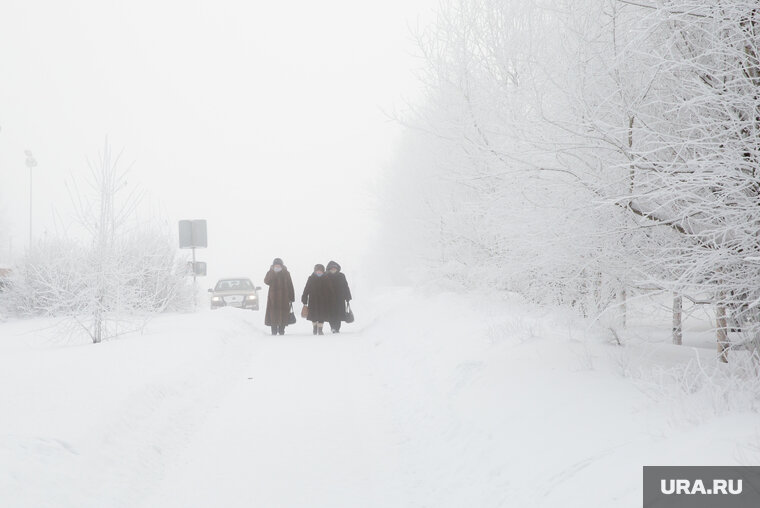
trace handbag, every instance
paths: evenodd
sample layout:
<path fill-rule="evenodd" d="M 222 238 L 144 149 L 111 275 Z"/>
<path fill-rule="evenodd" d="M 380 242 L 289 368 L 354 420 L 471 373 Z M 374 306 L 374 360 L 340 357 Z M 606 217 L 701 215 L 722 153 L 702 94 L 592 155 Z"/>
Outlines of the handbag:
<path fill-rule="evenodd" d="M 301 313 L 301 317 L 305 319 L 309 318 L 308 317 L 309 310 L 308 305 L 304 305 L 302 308 Z"/>
<path fill-rule="evenodd" d="M 351 309 L 350 304 L 349 302 L 346 302 L 346 304 L 343 321 L 347 322 L 345 323 L 350 323 L 354 322 L 354 315 Z"/>
<path fill-rule="evenodd" d="M 288 320 L 288 325 L 291 325 L 296 323 L 296 317 L 294 312 L 292 302 L 290 305 L 290 314 Z"/>

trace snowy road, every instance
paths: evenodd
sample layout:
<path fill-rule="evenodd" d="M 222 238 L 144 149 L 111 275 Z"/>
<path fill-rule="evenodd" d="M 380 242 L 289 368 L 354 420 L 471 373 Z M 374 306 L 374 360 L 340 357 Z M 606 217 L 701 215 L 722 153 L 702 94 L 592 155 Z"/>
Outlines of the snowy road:
<path fill-rule="evenodd" d="M 308 323 L 299 322 L 285 337 L 270 337 L 261 323 L 261 314 L 230 309 L 187 315 L 167 315 L 153 321 L 144 334 L 96 345 L 65 343 L 41 323 L 20 320 L 0 325 L 0 506 L 72 508 L 237 507 L 291 508 L 396 507 L 640 507 L 641 464 L 738 464 L 759 460 L 747 446 L 760 434 L 755 412 L 716 412 L 721 394 L 710 390 L 683 396 L 664 384 L 665 399 L 645 391 L 628 374 L 645 365 L 666 367 L 684 363 L 697 349 L 663 344 L 614 347 L 606 338 L 593 335 L 581 320 L 524 304 L 518 298 L 444 294 L 426 298 L 409 291 L 397 291 L 355 307 L 360 320 L 338 336 L 312 337 Z"/>
<path fill-rule="evenodd" d="M 361 335 L 347 333 L 343 335 L 318 337 L 291 334 L 284 337 L 258 336 L 252 343 L 253 354 L 250 366 L 199 433 L 199 439 L 187 450 L 186 459 L 167 479 L 161 496 L 147 505 L 170 507 L 211 506 L 240 507 L 263 506 L 403 506 L 398 497 L 401 489 L 394 485 L 399 465 L 394 453 L 397 448 L 391 423 L 374 374 L 372 342 Z"/>

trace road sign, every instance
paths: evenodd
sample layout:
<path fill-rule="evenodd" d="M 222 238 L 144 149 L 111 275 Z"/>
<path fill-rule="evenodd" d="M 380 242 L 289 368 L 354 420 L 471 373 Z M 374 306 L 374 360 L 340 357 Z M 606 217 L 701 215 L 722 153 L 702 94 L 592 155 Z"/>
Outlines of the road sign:
<path fill-rule="evenodd" d="M 202 262 L 196 262 L 195 269 L 195 271 L 196 275 L 201 276 L 206 276 L 207 272 L 207 264 L 208 263 L 200 261 Z"/>
<path fill-rule="evenodd" d="M 183 249 L 206 248 L 208 246 L 207 237 L 207 222 L 204 218 L 200 220 L 183 220 L 179 221 L 179 238 L 180 248 Z"/>

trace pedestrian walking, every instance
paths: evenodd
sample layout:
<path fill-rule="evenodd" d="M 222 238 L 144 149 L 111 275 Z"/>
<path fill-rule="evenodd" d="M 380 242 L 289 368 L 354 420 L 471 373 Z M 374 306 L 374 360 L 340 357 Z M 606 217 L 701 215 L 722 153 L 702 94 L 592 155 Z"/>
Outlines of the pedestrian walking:
<path fill-rule="evenodd" d="M 325 275 L 325 267 L 321 264 L 316 264 L 313 272 L 307 280 L 302 296 L 301 300 L 303 304 L 307 309 L 306 315 L 308 320 L 313 323 L 313 335 L 324 335 L 323 330 L 324 323 L 330 319 L 330 311 L 333 298 L 333 293 L 331 284 Z"/>
<path fill-rule="evenodd" d="M 264 279 L 265 284 L 269 286 L 265 319 L 265 324 L 271 327 L 271 331 L 272 335 L 284 335 L 286 326 L 290 323 L 292 308 L 292 304 L 295 300 L 294 289 L 291 276 L 281 258 L 275 258 L 271 266 Z"/>
<path fill-rule="evenodd" d="M 332 291 L 332 295 L 329 313 L 329 321 L 332 333 L 339 333 L 340 331 L 342 322 L 346 320 L 348 302 L 352 299 L 351 292 L 345 276 L 341 271 L 341 267 L 336 261 L 330 261 L 327 266 L 327 278 L 330 283 Z"/>

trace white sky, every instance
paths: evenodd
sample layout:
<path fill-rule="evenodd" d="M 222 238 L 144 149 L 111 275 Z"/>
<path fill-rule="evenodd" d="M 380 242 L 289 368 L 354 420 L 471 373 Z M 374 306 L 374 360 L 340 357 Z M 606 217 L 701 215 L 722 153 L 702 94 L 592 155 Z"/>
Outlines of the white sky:
<path fill-rule="evenodd" d="M 199 259 L 209 261 L 210 278 L 231 274 L 251 275 L 259 284 L 273 257 L 281 256 L 301 281 L 316 263 L 335 258 L 349 271 L 360 266 L 374 227 L 372 182 L 389 163 L 401 128 L 382 114 L 420 93 L 413 71 L 419 64 L 410 29 L 429 20 L 436 0 L 388 0 L 379 3 L 348 0 L 269 2 L 220 0 L 208 1 L 58 1 L 2 0 L 0 12 L 0 215 L 11 231 L 13 254 L 20 255 L 28 241 L 28 172 L 24 165 L 24 149 L 31 148 L 39 164 L 35 171 L 34 236 L 52 228 L 53 209 L 69 218 L 69 201 L 63 182 L 86 171 L 86 158 L 96 158 L 107 134 L 115 151 L 125 148 L 125 161 L 135 163 L 128 183 L 143 186 L 173 224 L 180 218 L 208 218 L 210 249 L 199 252 Z M 10 242 L 0 237 L 0 259 L 7 256 Z"/>

